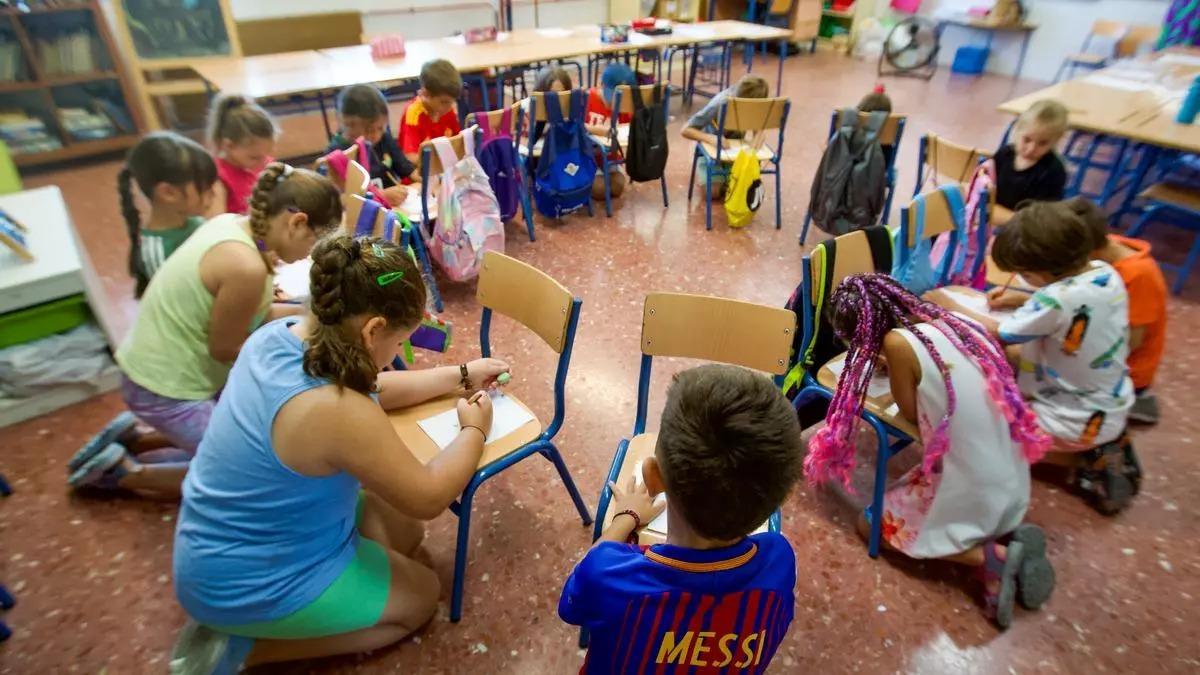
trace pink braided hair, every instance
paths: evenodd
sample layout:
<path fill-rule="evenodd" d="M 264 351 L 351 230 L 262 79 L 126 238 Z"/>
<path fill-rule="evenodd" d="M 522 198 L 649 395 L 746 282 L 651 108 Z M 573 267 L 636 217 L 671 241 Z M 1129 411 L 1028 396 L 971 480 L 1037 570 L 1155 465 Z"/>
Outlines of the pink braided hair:
<path fill-rule="evenodd" d="M 1010 438 L 1021 447 L 1025 458 L 1030 464 L 1040 459 L 1051 445 L 1051 439 L 1042 431 L 1016 385 L 1013 372 L 999 343 L 974 325 L 937 305 L 921 300 L 889 276 L 882 274 L 861 274 L 847 277 L 828 300 L 828 314 L 838 338 L 849 345 L 849 352 L 826 418 L 826 425 L 815 434 L 805 461 L 805 474 L 813 486 L 835 478 L 849 489 L 851 475 L 855 467 L 855 448 L 850 436 L 856 428 L 868 387 L 886 334 L 896 327 L 904 327 L 921 342 L 937 366 L 945 383 L 948 402 L 946 415 L 933 428 L 928 419 L 922 419 L 925 450 L 922 469 L 928 473 L 949 450 L 948 427 L 957 402 L 948 367 L 928 336 L 915 328 L 918 323 L 928 323 L 938 329 L 961 352 L 968 355 L 983 371 L 989 395 L 997 404 L 1009 425 Z"/>

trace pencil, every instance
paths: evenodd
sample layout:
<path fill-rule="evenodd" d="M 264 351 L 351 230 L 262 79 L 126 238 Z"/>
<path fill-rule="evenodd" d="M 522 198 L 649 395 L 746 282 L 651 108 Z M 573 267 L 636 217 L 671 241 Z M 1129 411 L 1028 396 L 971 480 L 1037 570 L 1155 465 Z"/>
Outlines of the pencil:
<path fill-rule="evenodd" d="M 1002 295 L 1006 293 L 1010 290 L 1011 285 L 1015 279 L 1016 274 L 1015 272 L 1011 274 L 1009 279 L 1007 280 L 1002 289 Z"/>
<path fill-rule="evenodd" d="M 468 404 L 471 405 L 476 404 L 484 394 L 486 392 L 478 391 L 468 399 Z"/>

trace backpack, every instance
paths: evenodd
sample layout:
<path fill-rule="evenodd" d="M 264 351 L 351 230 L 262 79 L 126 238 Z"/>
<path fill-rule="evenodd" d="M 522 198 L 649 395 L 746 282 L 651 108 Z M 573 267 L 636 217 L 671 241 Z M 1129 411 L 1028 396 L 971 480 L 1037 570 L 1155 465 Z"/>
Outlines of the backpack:
<path fill-rule="evenodd" d="M 641 89 L 630 88 L 634 110 L 629 132 L 629 138 L 626 156 L 626 171 L 631 181 L 639 182 L 659 180 L 663 175 L 669 152 L 666 129 L 667 123 L 666 116 L 661 106 L 663 93 L 661 84 L 653 88 L 653 106 L 646 106 L 642 98 Z"/>
<path fill-rule="evenodd" d="M 910 249 L 905 241 L 895 241 L 896 254 L 891 275 L 910 291 L 919 296 L 934 288 L 938 285 L 931 258 L 932 241 L 924 236 L 925 204 L 928 197 L 941 198 L 946 199 L 949 212 L 954 219 L 956 232 L 964 232 L 963 212 L 964 206 L 960 187 L 954 184 L 942 185 L 934 192 L 918 195 L 911 204 L 908 213 L 911 231 L 915 232 L 916 246 Z M 895 231 L 897 238 L 902 230 Z"/>
<path fill-rule="evenodd" d="M 433 139 L 432 145 L 443 167 L 443 173 L 438 201 L 438 217 L 426 239 L 430 255 L 453 281 L 463 281 L 477 276 L 484 252 L 488 250 L 504 252 L 505 236 L 498 205 L 487 177 L 474 154 L 473 133 L 462 134 L 464 151 L 463 159 L 458 159 L 449 139 L 442 137 Z"/>
<path fill-rule="evenodd" d="M 856 109 L 846 108 L 839 112 L 838 129 L 830 139 L 821 160 L 811 188 L 810 209 L 814 223 L 822 230 L 836 236 L 876 224 L 883 208 L 886 188 L 886 159 L 877 137 L 888 117 L 886 112 L 871 112 L 863 128 L 859 128 L 859 114 Z"/>
<path fill-rule="evenodd" d="M 346 180 L 350 160 L 343 149 L 336 149 L 325 155 L 326 165 L 338 180 L 344 184 Z M 356 159 L 369 176 L 374 158 L 371 152 L 372 144 L 360 136 L 353 142 L 357 148 Z M 393 207 L 384 196 L 382 190 L 373 182 L 369 181 L 365 192 L 378 202 L 389 208 Z M 353 192 L 350 186 L 346 186 L 343 192 Z"/>
<path fill-rule="evenodd" d="M 597 171 L 596 156 L 599 151 L 595 143 L 587 133 L 583 123 L 586 92 L 580 89 L 570 91 L 570 119 L 563 118 L 558 95 L 544 95 L 547 118 L 542 154 L 536 165 L 533 197 L 537 210 L 547 217 L 557 218 L 566 213 L 590 204 L 592 184 Z"/>
<path fill-rule="evenodd" d="M 501 221 L 506 222 L 511 220 L 516 216 L 519 206 L 520 176 L 517 163 L 518 159 L 510 131 L 512 127 L 512 108 L 504 108 L 498 132 L 493 131 L 485 116 L 479 114 L 478 118 L 483 122 L 480 126 L 483 141 L 478 152 L 478 160 L 488 179 L 499 206 Z"/>
<path fill-rule="evenodd" d="M 728 225 L 733 228 L 739 228 L 748 224 L 761 205 L 764 197 L 764 189 L 761 179 L 761 170 L 756 150 L 745 146 L 740 149 L 730 169 L 724 204 Z"/>
<path fill-rule="evenodd" d="M 987 251 L 987 243 L 991 237 L 991 222 L 986 223 L 986 232 L 981 234 L 984 245 L 980 246 L 981 214 L 988 211 L 996 192 L 996 179 L 994 163 L 988 160 L 977 167 L 968 187 L 965 211 L 965 227 L 960 232 L 959 245 L 954 260 L 950 261 L 950 272 L 947 285 L 967 286 L 980 290 L 986 289 L 986 268 L 984 263 Z M 932 259 L 942 261 L 948 249 L 951 233 L 947 232 L 939 236 L 933 244 L 931 251 Z"/>

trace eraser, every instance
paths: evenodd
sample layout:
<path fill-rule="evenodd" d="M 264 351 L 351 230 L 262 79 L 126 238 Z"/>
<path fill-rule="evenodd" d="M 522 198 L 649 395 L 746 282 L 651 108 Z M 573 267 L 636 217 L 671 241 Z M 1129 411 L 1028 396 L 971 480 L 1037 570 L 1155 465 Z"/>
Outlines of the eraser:
<path fill-rule="evenodd" d="M 502 385 L 507 385 L 511 380 L 511 376 L 509 372 L 505 372 L 500 374 L 497 378 L 497 384 Z"/>

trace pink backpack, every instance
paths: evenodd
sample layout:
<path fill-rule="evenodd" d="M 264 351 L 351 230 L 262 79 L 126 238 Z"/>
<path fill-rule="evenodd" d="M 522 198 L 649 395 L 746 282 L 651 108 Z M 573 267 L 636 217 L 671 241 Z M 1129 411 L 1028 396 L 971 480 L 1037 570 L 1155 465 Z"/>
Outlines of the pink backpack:
<path fill-rule="evenodd" d="M 960 242 L 955 258 L 951 263 L 951 271 L 947 281 L 948 285 L 966 286 L 981 290 L 986 289 L 986 265 L 979 262 L 986 253 L 992 234 L 990 220 L 986 225 L 986 231 L 983 237 L 984 246 L 980 248 L 980 210 L 989 210 L 990 204 L 980 204 L 985 197 L 994 203 L 996 188 L 995 164 L 989 159 L 978 166 L 968 186 L 965 210 L 965 231 L 960 234 Z M 949 244 L 950 233 L 944 233 L 934 242 L 930 256 L 932 260 L 942 261 Z"/>
<path fill-rule="evenodd" d="M 432 143 L 442 165 L 443 173 L 438 201 L 438 215 L 426 243 L 432 257 L 452 280 L 461 281 L 473 278 L 478 274 L 484 253 L 490 250 L 503 253 L 505 248 L 505 234 L 498 204 L 487 175 L 475 156 L 473 131 L 462 134 L 464 150 L 463 159 L 458 158 L 448 138 L 435 138 Z"/>

